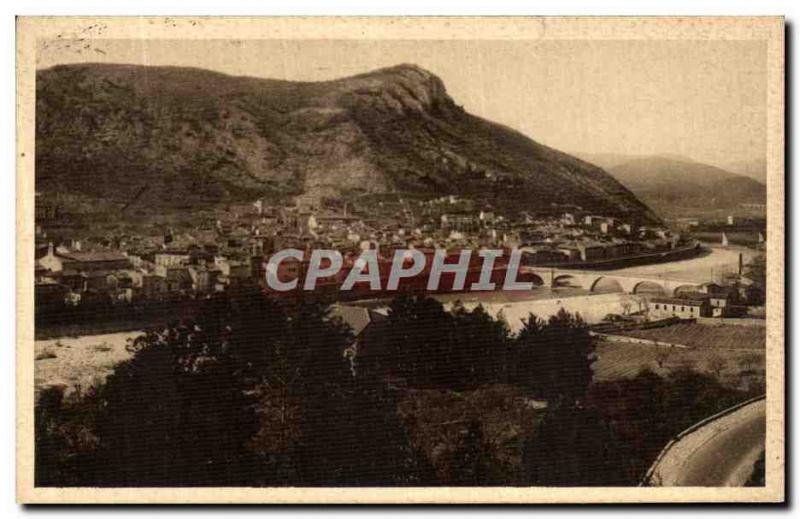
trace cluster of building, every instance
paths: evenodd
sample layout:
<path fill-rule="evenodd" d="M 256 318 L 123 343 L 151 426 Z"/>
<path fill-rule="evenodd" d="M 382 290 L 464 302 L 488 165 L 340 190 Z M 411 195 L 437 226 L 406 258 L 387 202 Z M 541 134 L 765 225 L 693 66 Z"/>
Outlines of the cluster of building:
<path fill-rule="evenodd" d="M 188 298 L 225 290 L 232 285 L 248 282 L 252 276 L 250 263 L 233 261 L 201 248 L 186 250 L 168 249 L 143 255 L 130 254 L 126 251 L 110 250 L 81 250 L 81 242 L 75 241 L 70 246 L 48 244 L 46 250 L 36 261 L 35 284 L 37 304 L 62 301 L 75 306 L 86 298 L 97 297 L 106 299 L 113 303 L 129 303 L 135 300 L 162 300 Z"/>
<path fill-rule="evenodd" d="M 36 275 L 36 301 L 61 300 L 74 304 L 97 293 L 119 302 L 197 297 L 234 286 L 261 281 L 265 260 L 275 251 L 291 248 L 303 250 L 336 249 L 347 257 L 372 248 L 382 257 L 391 259 L 395 249 L 454 250 L 491 248 L 523 250 L 523 263 L 535 265 L 582 263 L 609 260 L 681 247 L 681 238 L 662 228 L 638 226 L 615 218 L 591 214 L 575 206 L 555 214 L 523 214 L 512 216 L 497 213 L 491 208 L 453 195 L 426 200 L 370 195 L 348 201 L 335 198 L 298 196 L 291 205 L 270 205 L 263 200 L 230 206 L 194 217 L 192 225 L 173 230 L 170 226 L 154 227 L 154 232 L 120 233 L 109 236 L 48 236 L 48 228 L 71 216 L 61 207 L 57 209 L 41 200 L 37 230 Z"/>
<path fill-rule="evenodd" d="M 530 264 L 541 265 L 598 264 L 615 261 L 624 258 L 630 258 L 671 251 L 690 246 L 690 242 L 665 228 L 648 226 L 636 226 L 612 217 L 588 215 L 578 218 L 572 213 L 566 213 L 557 220 L 534 221 L 534 228 L 525 233 L 522 247 Z"/>

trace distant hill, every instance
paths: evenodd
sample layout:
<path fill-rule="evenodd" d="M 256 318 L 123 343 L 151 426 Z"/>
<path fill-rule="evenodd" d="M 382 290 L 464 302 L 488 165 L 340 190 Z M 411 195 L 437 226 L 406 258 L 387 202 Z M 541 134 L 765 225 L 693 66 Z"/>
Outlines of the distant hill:
<path fill-rule="evenodd" d="M 55 67 L 37 72 L 36 135 L 36 185 L 38 191 L 76 193 L 115 207 L 134 201 L 139 210 L 185 209 L 259 197 L 280 201 L 304 193 L 351 196 L 367 193 L 407 193 L 414 196 L 462 195 L 503 209 L 546 210 L 556 204 L 576 204 L 594 212 L 644 221 L 657 221 L 655 214 L 626 188 L 600 168 L 540 144 L 507 127 L 468 114 L 450 98 L 440 78 L 414 65 L 402 65 L 334 81 L 307 83 L 229 76 L 201 69 L 87 64 Z"/>
<path fill-rule="evenodd" d="M 694 161 L 688 158 L 672 155 L 644 156 L 624 159 L 624 155 L 608 155 L 583 156 L 588 160 L 604 162 L 606 170 L 627 187 L 642 200 L 658 212 L 664 214 L 668 211 L 681 208 L 699 208 L 711 210 L 722 210 L 738 208 L 741 203 L 766 203 L 766 186 L 762 183 L 747 177 L 710 165 Z"/>
<path fill-rule="evenodd" d="M 640 157 L 640 156 L 616 153 L 593 153 L 571 152 L 571 154 L 585 161 L 595 165 L 607 171 L 608 171 L 612 168 Z"/>
<path fill-rule="evenodd" d="M 761 183 L 766 183 L 767 173 L 767 165 L 765 160 L 753 159 L 755 160 L 730 162 L 732 163 L 725 165 L 725 169 L 737 174 L 751 178 Z"/>

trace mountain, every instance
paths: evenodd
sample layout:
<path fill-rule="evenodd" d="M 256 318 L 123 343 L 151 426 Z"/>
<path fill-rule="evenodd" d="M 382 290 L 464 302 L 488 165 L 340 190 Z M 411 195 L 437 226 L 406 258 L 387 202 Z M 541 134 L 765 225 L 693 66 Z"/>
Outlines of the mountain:
<path fill-rule="evenodd" d="M 613 168 L 629 161 L 639 158 L 640 156 L 617 153 L 596 153 L 570 152 L 570 154 L 599 167 L 609 172 Z"/>
<path fill-rule="evenodd" d="M 700 208 L 708 210 L 734 209 L 743 203 L 766 203 L 766 186 L 756 180 L 713 166 L 675 155 L 640 156 L 609 167 L 608 171 L 642 200 L 659 212 L 665 213 L 683 208 Z"/>
<path fill-rule="evenodd" d="M 725 169 L 734 173 L 751 178 L 765 185 L 767 176 L 767 165 L 765 159 L 752 159 L 754 160 L 738 161 L 729 163 L 725 165 Z"/>
<path fill-rule="evenodd" d="M 414 65 L 401 65 L 343 79 L 310 83 L 230 76 L 201 69 L 123 65 L 82 64 L 57 66 L 37 72 L 36 131 L 36 179 L 37 191 L 75 193 L 110 208 L 135 203 L 139 211 L 183 210 L 260 197 L 275 201 L 305 193 L 346 197 L 372 193 L 399 193 L 422 197 L 455 194 L 511 210 L 548 210 L 556 204 L 573 204 L 598 213 L 652 222 L 658 218 L 628 190 L 600 168 L 540 144 L 511 129 L 467 113 L 450 98 L 441 79 Z"/>

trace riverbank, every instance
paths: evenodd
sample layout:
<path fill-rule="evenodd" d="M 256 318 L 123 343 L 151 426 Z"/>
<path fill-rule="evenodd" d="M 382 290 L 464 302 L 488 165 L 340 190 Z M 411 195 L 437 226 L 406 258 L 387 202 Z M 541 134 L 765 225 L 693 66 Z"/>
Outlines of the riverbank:
<path fill-rule="evenodd" d="M 92 308 L 80 309 L 65 309 L 63 314 L 56 313 L 48 315 L 38 314 L 34 328 L 35 340 L 55 339 L 65 337 L 79 337 L 129 332 L 165 325 L 169 322 L 193 317 L 203 303 L 203 299 L 185 299 L 172 301 L 156 301 L 147 303 L 122 304 L 113 306 L 102 314 Z"/>
<path fill-rule="evenodd" d="M 130 358 L 132 354 L 126 348 L 127 343 L 141 334 L 141 330 L 107 334 L 86 335 L 78 337 L 63 337 L 55 339 L 38 340 L 34 341 L 34 386 L 37 393 L 46 387 L 61 387 L 67 393 L 92 387 L 103 383 L 108 375 L 112 373 L 116 365 Z"/>

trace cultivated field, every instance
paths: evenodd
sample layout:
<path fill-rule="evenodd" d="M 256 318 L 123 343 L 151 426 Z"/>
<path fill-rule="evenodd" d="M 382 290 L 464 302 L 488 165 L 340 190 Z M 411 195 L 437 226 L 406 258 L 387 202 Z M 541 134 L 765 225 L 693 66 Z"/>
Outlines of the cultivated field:
<path fill-rule="evenodd" d="M 674 370 L 688 367 L 698 371 L 712 373 L 727 381 L 738 385 L 738 379 L 745 377 L 761 377 L 765 364 L 764 352 L 759 353 L 745 350 L 723 350 L 712 348 L 703 349 L 695 348 L 670 348 L 620 342 L 602 341 L 597 348 L 598 359 L 593 366 L 596 381 L 604 381 L 632 377 L 646 368 L 664 376 Z"/>
<path fill-rule="evenodd" d="M 747 350 L 763 352 L 766 344 L 766 328 L 757 326 L 713 325 L 690 323 L 681 323 L 672 326 L 642 330 L 633 330 L 620 333 L 620 335 L 625 335 L 653 340 L 685 345 L 694 348 L 705 348 Z"/>

